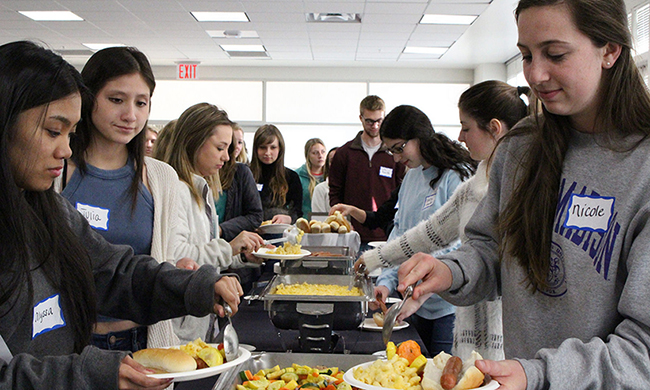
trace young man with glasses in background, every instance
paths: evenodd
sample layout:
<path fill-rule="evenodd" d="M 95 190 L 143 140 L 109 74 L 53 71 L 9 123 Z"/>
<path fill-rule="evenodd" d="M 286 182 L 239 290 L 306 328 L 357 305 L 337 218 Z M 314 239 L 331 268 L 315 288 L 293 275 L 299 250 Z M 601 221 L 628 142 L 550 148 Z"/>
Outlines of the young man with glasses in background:
<path fill-rule="evenodd" d="M 385 103 L 379 96 L 369 95 L 360 102 L 360 120 L 364 129 L 358 133 L 355 138 L 339 148 L 332 162 L 329 175 L 330 195 L 330 206 L 342 203 L 355 206 L 363 210 L 377 211 L 377 207 L 389 199 L 392 190 L 400 184 L 405 174 L 405 166 L 400 163 L 396 163 L 384 146 L 379 135 L 380 129 L 385 113 Z M 352 220 L 353 227 L 359 233 L 361 240 L 361 252 L 368 248 L 368 243 L 374 241 L 386 241 L 386 233 L 381 229 L 369 229 L 363 226 L 358 221 Z"/>

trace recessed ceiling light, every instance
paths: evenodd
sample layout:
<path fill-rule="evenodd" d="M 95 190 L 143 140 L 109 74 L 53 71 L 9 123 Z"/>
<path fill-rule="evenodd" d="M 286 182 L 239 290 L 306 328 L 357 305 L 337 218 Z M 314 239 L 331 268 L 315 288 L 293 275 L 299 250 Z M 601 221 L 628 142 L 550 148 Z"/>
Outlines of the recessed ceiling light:
<path fill-rule="evenodd" d="M 245 12 L 191 12 L 195 19 L 200 22 L 208 22 L 212 21 L 221 22 L 248 22 L 250 21 L 248 17 Z"/>
<path fill-rule="evenodd" d="M 336 23 L 361 23 L 361 15 L 353 13 L 306 13 L 306 22 L 313 22 Z"/>
<path fill-rule="evenodd" d="M 260 38 L 257 32 L 253 30 L 206 30 L 209 36 L 213 38 Z"/>
<path fill-rule="evenodd" d="M 68 11 L 17 11 L 21 14 L 33 20 L 38 21 L 83 21 L 84 19 L 73 13 Z"/>
<path fill-rule="evenodd" d="M 463 25 L 471 25 L 478 16 L 476 15 L 453 15 L 431 14 L 424 14 L 420 21 L 420 24 L 440 24 Z"/>
<path fill-rule="evenodd" d="M 264 52 L 266 51 L 263 45 L 220 45 L 220 46 L 224 51 L 235 52 Z"/>
<path fill-rule="evenodd" d="M 123 47 L 127 45 L 116 43 L 83 43 L 81 44 L 85 46 L 92 50 L 97 51 L 107 48 L 112 47 Z"/>
<path fill-rule="evenodd" d="M 421 54 L 442 55 L 450 48 L 446 47 L 422 47 L 412 46 L 408 46 L 404 48 L 403 53 L 408 54 Z"/>

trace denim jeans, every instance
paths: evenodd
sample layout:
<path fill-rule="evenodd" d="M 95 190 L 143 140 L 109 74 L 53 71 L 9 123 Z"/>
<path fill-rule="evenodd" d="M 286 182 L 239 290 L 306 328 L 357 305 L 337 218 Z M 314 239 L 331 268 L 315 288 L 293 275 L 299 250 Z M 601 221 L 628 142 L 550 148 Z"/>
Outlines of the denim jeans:
<path fill-rule="evenodd" d="M 435 356 L 442 351 L 447 353 L 451 353 L 453 342 L 453 330 L 455 315 L 451 314 L 437 319 L 431 320 L 423 318 L 414 313 L 408 320 L 416 329 L 425 346 L 431 357 Z"/>
<path fill-rule="evenodd" d="M 110 350 L 129 351 L 134 352 L 147 347 L 147 327 L 144 326 L 139 327 L 117 332 L 112 332 L 105 334 L 92 334 L 92 345 L 93 345 L 101 349 Z"/>

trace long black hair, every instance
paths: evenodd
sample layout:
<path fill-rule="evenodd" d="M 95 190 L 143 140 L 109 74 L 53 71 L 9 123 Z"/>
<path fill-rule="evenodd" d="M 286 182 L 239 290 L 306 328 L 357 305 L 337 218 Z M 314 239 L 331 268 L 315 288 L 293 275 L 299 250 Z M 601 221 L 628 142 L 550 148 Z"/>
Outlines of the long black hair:
<path fill-rule="evenodd" d="M 443 134 L 435 132 L 431 122 L 424 112 L 415 107 L 407 105 L 402 105 L 393 109 L 384 119 L 380 128 L 380 138 L 402 139 L 407 140 L 415 139 L 419 140 L 419 150 L 425 161 L 438 168 L 438 175 L 430 181 L 429 186 L 434 189 L 445 170 L 450 169 L 457 171 L 463 181 L 468 178 L 476 171 L 477 163 L 470 156 L 469 152 L 458 143 L 450 139 Z"/>
<path fill-rule="evenodd" d="M 31 272 L 40 267 L 54 288 L 60 291 L 67 322 L 73 331 L 75 352 L 80 352 L 89 342 L 93 324 L 96 320 L 96 297 L 89 256 L 62 216 L 62 198 L 55 193 L 52 187 L 45 191 L 20 190 L 15 181 L 8 152 L 16 136 L 19 115 L 26 110 L 43 106 L 76 93 L 86 94 L 79 72 L 55 53 L 31 42 L 21 41 L 0 45 L 0 233 L 0 307 L 7 308 L 0 313 L 0 319 L 13 310 L 25 310 L 26 314 L 30 313 L 34 290 Z M 21 294 L 28 294 L 26 307 L 16 307 Z"/>
<path fill-rule="evenodd" d="M 86 171 L 85 153 L 91 143 L 95 133 L 97 131 L 92 121 L 92 113 L 95 107 L 95 96 L 108 82 L 125 75 L 138 74 L 142 76 L 150 90 L 150 98 L 155 88 L 155 79 L 149 62 L 145 55 L 137 49 L 132 47 L 111 47 L 96 52 L 86 63 L 81 73 L 84 83 L 91 92 L 82 101 L 82 120 L 77 129 L 77 135 L 71 144 L 73 155 L 72 159 L 83 175 Z M 132 200 L 132 208 L 135 207 L 140 186 L 142 182 L 146 135 L 145 129 L 147 125 L 146 122 L 141 130 L 127 145 L 129 157 L 135 162 L 135 168 L 136 172 L 129 189 Z"/>

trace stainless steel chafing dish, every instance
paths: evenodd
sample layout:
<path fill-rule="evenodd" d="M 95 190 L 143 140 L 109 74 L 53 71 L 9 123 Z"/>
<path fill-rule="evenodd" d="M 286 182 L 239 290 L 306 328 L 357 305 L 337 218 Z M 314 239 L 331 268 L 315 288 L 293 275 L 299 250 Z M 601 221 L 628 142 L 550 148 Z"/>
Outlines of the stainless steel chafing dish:
<path fill-rule="evenodd" d="M 374 299 L 371 281 L 366 278 L 357 278 L 353 275 L 321 275 L 285 274 L 275 276 L 262 293 L 260 298 L 265 301 L 265 307 L 274 325 L 280 329 L 301 329 L 303 322 L 313 325 L 327 323 L 335 330 L 349 330 L 357 328 L 365 318 L 368 308 L 368 302 Z M 349 286 L 352 280 L 353 286 L 358 287 L 364 295 L 358 296 L 317 296 L 295 295 L 283 295 L 273 294 L 279 284 L 291 285 L 304 283 L 317 284 L 327 284 Z"/>
<path fill-rule="evenodd" d="M 302 259 L 292 260 L 284 259 L 280 261 L 280 274 L 312 274 L 349 275 L 352 271 L 355 259 L 350 254 L 350 248 L 339 246 L 304 246 L 301 248 L 309 251 L 313 254 Z"/>
<path fill-rule="evenodd" d="M 374 361 L 378 357 L 371 355 L 337 354 L 288 353 L 266 353 L 253 354 L 253 357 L 239 366 L 221 375 L 213 389 L 218 390 L 236 390 L 236 385 L 241 384 L 242 380 L 238 375 L 240 371 L 249 370 L 254 373 L 262 369 L 267 369 L 278 365 L 283 368 L 290 367 L 295 363 L 312 367 L 318 366 L 337 367 L 341 370 L 346 371 L 359 364 Z"/>

